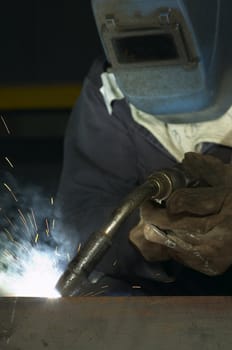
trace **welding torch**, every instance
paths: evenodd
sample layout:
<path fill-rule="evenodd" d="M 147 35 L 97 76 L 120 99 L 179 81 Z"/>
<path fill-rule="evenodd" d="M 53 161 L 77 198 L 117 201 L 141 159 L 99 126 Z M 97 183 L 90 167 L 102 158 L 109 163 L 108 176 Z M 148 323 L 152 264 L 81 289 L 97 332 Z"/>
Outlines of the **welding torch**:
<path fill-rule="evenodd" d="M 196 179 L 192 179 L 184 170 L 180 164 L 172 168 L 154 172 L 154 173 L 149 176 L 145 183 L 136 188 L 133 192 L 128 195 L 122 203 L 114 212 L 111 219 L 98 231 L 92 234 L 78 254 L 73 259 L 69 264 L 66 270 L 58 281 L 56 288 L 62 296 L 71 296 L 75 294 L 79 294 L 85 285 L 91 284 L 89 277 L 94 270 L 95 267 L 106 253 L 113 243 L 113 239 L 119 227 L 132 212 L 147 200 L 166 201 L 175 189 L 196 185 L 197 181 Z"/>

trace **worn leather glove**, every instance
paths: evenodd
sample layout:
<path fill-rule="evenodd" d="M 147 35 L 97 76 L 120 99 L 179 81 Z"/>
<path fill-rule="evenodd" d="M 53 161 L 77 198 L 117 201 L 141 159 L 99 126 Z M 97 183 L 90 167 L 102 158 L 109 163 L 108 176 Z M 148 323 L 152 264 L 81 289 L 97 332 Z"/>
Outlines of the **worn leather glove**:
<path fill-rule="evenodd" d="M 202 155 L 195 153 L 186 153 L 185 157 L 182 163 L 184 170 L 196 178 L 205 186 L 193 188 L 184 188 L 176 190 L 168 199 L 165 207 L 160 207 L 150 201 L 145 203 L 141 208 L 141 218 L 140 222 L 130 233 L 130 240 L 140 251 L 146 260 L 151 261 L 162 261 L 172 258 L 189 267 L 210 276 L 221 274 L 227 270 L 232 263 L 232 165 L 222 163 L 219 159 L 213 157 L 208 155 Z"/>

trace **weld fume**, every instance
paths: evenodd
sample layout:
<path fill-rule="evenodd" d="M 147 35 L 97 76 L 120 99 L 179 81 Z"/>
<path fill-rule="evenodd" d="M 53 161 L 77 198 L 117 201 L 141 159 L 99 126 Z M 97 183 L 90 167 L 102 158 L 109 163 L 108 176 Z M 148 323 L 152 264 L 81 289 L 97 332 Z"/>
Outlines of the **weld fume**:
<path fill-rule="evenodd" d="M 12 295 L 18 291 L 22 295 L 24 287 L 25 292 L 25 296 L 41 296 L 46 296 L 48 284 L 53 283 L 55 287 L 57 280 L 64 270 L 68 262 L 69 257 L 68 253 L 71 249 L 69 242 L 65 241 L 65 245 L 62 244 L 61 234 L 58 229 L 52 227 L 54 222 L 54 208 L 50 201 L 50 197 L 43 193 L 42 189 L 35 187 L 20 187 L 11 174 L 5 172 L 0 174 L 1 179 L 0 190 L 0 258 L 0 295 L 5 296 Z M 4 184 L 5 182 L 14 192 L 17 202 L 13 197 L 11 193 L 5 188 Z M 37 283 L 38 281 L 37 293 L 30 288 Z M 24 284 L 23 288 L 19 284 Z M 40 285 L 41 293 L 38 289 Z"/>

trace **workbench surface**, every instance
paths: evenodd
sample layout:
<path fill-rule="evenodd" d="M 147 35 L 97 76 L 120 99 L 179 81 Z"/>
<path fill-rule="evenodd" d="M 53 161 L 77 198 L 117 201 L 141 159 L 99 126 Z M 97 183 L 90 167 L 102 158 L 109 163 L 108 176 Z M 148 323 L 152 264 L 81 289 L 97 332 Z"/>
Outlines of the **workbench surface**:
<path fill-rule="evenodd" d="M 200 350 L 232 350 L 232 297 L 83 297 L 56 299 L 14 298 L 0 298 L 0 350 L 7 350 L 93 350 L 166 350 L 170 349 L 187 350 L 191 349 Z"/>

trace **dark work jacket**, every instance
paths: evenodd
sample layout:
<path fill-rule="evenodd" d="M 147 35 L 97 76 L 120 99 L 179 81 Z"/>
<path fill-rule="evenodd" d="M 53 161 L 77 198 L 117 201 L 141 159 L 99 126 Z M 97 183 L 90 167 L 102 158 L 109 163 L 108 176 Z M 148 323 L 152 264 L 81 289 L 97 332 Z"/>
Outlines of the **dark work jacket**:
<path fill-rule="evenodd" d="M 112 115 L 108 114 L 103 98 L 99 90 L 102 84 L 100 76 L 104 68 L 104 63 L 99 59 L 94 64 L 85 80 L 81 95 L 76 104 L 71 115 L 66 132 L 65 140 L 63 169 L 57 199 L 59 210 L 58 218 L 62 225 L 62 230 L 60 238 L 71 254 L 74 254 L 79 243 L 83 244 L 92 232 L 100 228 L 110 217 L 113 210 L 121 203 L 122 199 L 136 187 L 144 182 L 148 175 L 157 170 L 174 166 L 176 161 L 148 130 L 137 124 L 132 118 L 129 107 L 125 99 L 114 101 Z M 110 250 L 102 260 L 97 269 L 108 275 L 133 280 L 134 276 L 143 275 L 144 279 L 152 279 L 152 271 L 156 271 L 154 264 L 146 264 L 143 258 L 140 254 L 128 240 L 129 229 L 137 223 L 139 218 L 137 210 L 121 227 Z M 206 143 L 203 148 L 203 153 L 212 154 L 227 163 L 231 161 L 232 153 L 231 148 Z M 172 269 L 171 274 L 176 274 L 178 281 L 192 274 L 198 276 L 200 274 L 189 269 L 183 268 L 174 263 L 174 267 L 166 265 L 165 269 Z M 200 278 L 209 280 L 209 277 L 201 275 Z M 211 281 L 218 279 L 211 277 Z M 71 247 L 67 246 L 71 241 Z"/>

